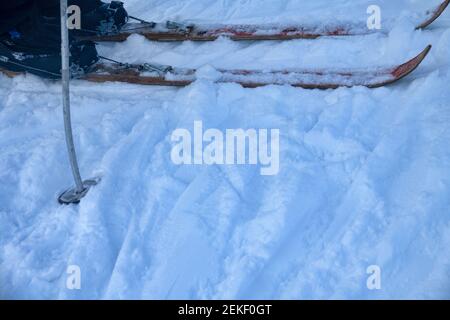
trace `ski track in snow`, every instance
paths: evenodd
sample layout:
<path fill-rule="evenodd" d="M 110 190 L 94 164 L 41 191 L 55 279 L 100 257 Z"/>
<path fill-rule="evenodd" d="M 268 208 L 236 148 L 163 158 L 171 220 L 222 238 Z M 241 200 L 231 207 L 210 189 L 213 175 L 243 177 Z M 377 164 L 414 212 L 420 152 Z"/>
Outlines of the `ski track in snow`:
<path fill-rule="evenodd" d="M 450 298 L 450 97 L 449 84 L 450 16 L 448 11 L 429 30 L 413 32 L 408 17 L 430 6 L 430 1 L 379 1 L 385 16 L 392 19 L 398 11 L 401 17 L 388 35 L 306 41 L 237 43 L 223 38 L 211 43 L 151 43 L 135 35 L 123 44 L 105 44 L 100 47 L 101 54 L 127 62 L 153 61 L 177 66 L 200 67 L 209 64 L 217 68 L 356 67 L 398 63 L 412 57 L 430 43 L 435 45 L 429 57 L 414 74 L 393 86 L 372 90 L 361 87 L 322 91 L 275 86 L 247 90 L 233 84 L 218 85 L 204 79 L 182 89 L 111 84 L 95 84 L 74 80 L 72 87 L 73 120 L 82 176 L 103 179 L 77 207 L 60 207 L 56 202 L 57 194 L 72 183 L 64 142 L 59 85 L 31 76 L 9 79 L 0 74 L 0 298 L 96 299 L 127 298 L 173 299 L 240 298 L 328 299 L 333 298 Z M 157 21 L 171 19 L 210 22 L 250 23 L 344 19 L 365 20 L 368 1 L 345 1 L 243 0 L 125 1 L 131 14 Z M 178 128 L 192 128 L 195 120 L 201 120 L 207 128 L 279 128 L 281 132 L 280 175 L 261 177 L 257 166 L 176 166 L 170 161 L 171 133 Z M 79 265 L 82 271 L 82 290 L 66 290 L 67 265 Z M 378 264 L 382 271 L 382 291 L 368 291 L 366 268 Z"/>

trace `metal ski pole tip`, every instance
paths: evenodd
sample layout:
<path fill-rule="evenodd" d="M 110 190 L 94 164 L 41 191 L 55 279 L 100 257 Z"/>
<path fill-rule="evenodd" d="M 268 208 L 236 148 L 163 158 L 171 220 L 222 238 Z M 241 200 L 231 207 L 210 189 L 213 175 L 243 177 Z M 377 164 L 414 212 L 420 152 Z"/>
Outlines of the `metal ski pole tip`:
<path fill-rule="evenodd" d="M 92 179 L 86 180 L 83 182 L 83 189 L 82 191 L 78 191 L 76 187 L 71 188 L 63 192 L 58 198 L 58 202 L 62 205 L 79 204 L 80 202 L 87 194 L 92 187 L 97 185 L 100 181 L 100 180 L 101 179 L 97 178 L 96 179 Z"/>

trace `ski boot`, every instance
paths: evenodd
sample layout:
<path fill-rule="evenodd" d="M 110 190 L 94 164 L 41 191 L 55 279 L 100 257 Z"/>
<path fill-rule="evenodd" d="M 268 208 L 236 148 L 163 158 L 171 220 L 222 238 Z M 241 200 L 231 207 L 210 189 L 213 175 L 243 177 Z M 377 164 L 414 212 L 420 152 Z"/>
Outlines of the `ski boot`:
<path fill-rule="evenodd" d="M 83 8 L 81 7 L 82 12 L 81 17 L 81 30 L 76 30 L 75 33 L 78 36 L 91 36 L 96 34 L 101 35 L 116 33 L 128 22 L 128 16 L 127 12 L 124 8 L 122 2 L 118 1 L 113 1 L 110 3 L 104 3 L 100 1 L 100 5 L 96 9 L 83 13 Z"/>
<path fill-rule="evenodd" d="M 50 50 L 46 50 L 42 48 L 33 48 L 25 49 L 24 47 L 18 48 L 8 42 L 0 41 L 0 68 L 13 73 L 18 73 L 27 72 L 44 78 L 53 79 L 61 79 L 61 55 L 59 51 Z M 94 43 L 89 41 L 80 41 L 78 42 L 72 42 L 70 46 L 71 57 L 70 58 L 70 69 L 72 77 L 79 77 L 89 72 L 91 68 L 99 59 Z"/>
<path fill-rule="evenodd" d="M 81 30 L 71 30 L 71 35 L 78 38 L 116 33 L 128 22 L 128 13 L 124 8 L 124 4 L 119 1 L 113 1 L 109 3 L 106 3 L 99 0 L 71 0 L 68 5 L 75 5 L 79 7 L 81 11 Z M 59 7 L 54 5 L 54 3 L 44 3 L 39 4 L 39 8 L 43 21 L 50 26 L 60 26 Z"/>
<path fill-rule="evenodd" d="M 60 25 L 48 24 L 39 16 L 33 19 L 29 19 L 7 33 L 0 35 L 0 67 L 15 72 L 28 72 L 43 77 L 53 79 L 57 79 L 61 77 L 61 32 Z M 99 59 L 94 43 L 87 41 L 77 41 L 72 37 L 70 38 L 71 64 L 71 68 L 72 76 L 76 77 L 88 72 L 91 66 L 96 63 Z"/>

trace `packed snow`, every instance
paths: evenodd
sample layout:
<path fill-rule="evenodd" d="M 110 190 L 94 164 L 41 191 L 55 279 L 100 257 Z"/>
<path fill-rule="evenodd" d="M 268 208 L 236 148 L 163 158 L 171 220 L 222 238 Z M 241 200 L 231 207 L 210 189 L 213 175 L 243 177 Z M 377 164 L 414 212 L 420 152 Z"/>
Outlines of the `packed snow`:
<path fill-rule="evenodd" d="M 73 183 L 64 140 L 60 84 L 30 76 L 10 78 L 0 74 L 0 299 L 318 299 L 450 298 L 450 9 L 427 30 L 414 31 L 415 19 L 428 8 L 438 4 L 440 0 L 379 0 L 383 18 L 392 28 L 388 32 L 364 36 L 280 42 L 233 42 L 225 38 L 206 43 L 154 43 L 134 35 L 124 43 L 100 45 L 100 53 L 111 58 L 136 63 L 149 61 L 204 70 L 198 80 L 186 88 L 152 87 L 112 83 L 94 84 L 83 81 L 72 81 L 73 126 L 81 170 L 84 178 L 101 177 L 101 181 L 78 206 L 59 206 L 56 197 Z M 366 21 L 369 0 L 127 0 L 126 6 L 130 14 L 154 21 L 172 20 L 208 23 L 244 23 Z M 375 90 L 360 87 L 321 91 L 279 86 L 245 89 L 235 84 L 214 84 L 215 68 L 279 69 L 284 67 L 307 68 L 355 68 L 393 65 L 415 56 L 430 43 L 434 47 L 420 69 L 397 84 Z M 200 120 L 205 128 L 228 129 L 278 129 L 280 133 L 280 167 L 277 175 L 262 176 L 258 165 L 175 165 L 171 159 L 172 133 L 179 128 L 193 130 L 194 122 Z M 368 287 L 373 265 L 381 272 L 379 288 Z M 80 271 L 80 289 L 67 285 L 73 270 Z"/>

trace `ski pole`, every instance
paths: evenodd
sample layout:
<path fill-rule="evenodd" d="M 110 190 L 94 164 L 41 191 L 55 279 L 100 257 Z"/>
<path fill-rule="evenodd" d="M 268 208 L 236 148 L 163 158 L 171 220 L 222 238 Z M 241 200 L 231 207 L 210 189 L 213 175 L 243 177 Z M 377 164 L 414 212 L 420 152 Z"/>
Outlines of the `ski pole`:
<path fill-rule="evenodd" d="M 60 204 L 77 204 L 87 193 L 90 187 L 98 183 L 98 180 L 88 180 L 84 182 L 82 180 L 78 164 L 74 143 L 71 119 L 70 100 L 70 55 L 69 32 L 67 24 L 67 16 L 68 0 L 60 0 L 61 38 L 62 42 L 61 49 L 62 68 L 61 72 L 62 78 L 63 114 L 64 119 L 65 137 L 70 164 L 75 182 L 75 188 L 68 190 L 61 194 L 58 200 Z"/>
<path fill-rule="evenodd" d="M 71 121 L 70 98 L 70 59 L 69 38 L 67 24 L 67 0 L 61 0 L 61 31 L 62 47 L 61 51 L 62 61 L 62 85 L 63 105 L 63 109 L 65 132 L 66 142 L 73 175 L 76 185 L 76 192 L 81 193 L 84 189 L 78 165 L 76 153 L 74 145 Z"/>

